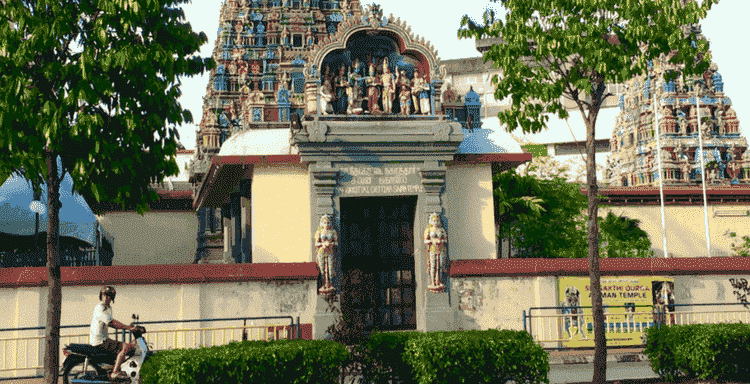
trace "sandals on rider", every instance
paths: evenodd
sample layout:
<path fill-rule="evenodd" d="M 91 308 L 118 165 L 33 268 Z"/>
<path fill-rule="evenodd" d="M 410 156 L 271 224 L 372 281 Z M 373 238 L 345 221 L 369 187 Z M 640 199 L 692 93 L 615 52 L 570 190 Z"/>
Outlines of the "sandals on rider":
<path fill-rule="evenodd" d="M 113 380 L 129 379 L 126 373 L 122 371 L 119 372 L 115 373 L 114 372 L 110 375 L 110 379 Z"/>

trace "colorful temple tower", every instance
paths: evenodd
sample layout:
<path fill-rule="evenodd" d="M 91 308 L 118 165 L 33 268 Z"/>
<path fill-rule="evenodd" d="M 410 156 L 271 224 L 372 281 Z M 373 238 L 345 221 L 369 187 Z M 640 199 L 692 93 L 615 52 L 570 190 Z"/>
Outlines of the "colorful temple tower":
<path fill-rule="evenodd" d="M 605 172 L 605 181 L 614 187 L 658 186 L 658 153 L 656 133 L 654 122 L 654 109 L 656 109 L 660 146 L 663 186 L 689 186 L 701 183 L 700 150 L 699 139 L 702 139 L 707 185 L 750 185 L 750 153 L 746 139 L 740 135 L 739 122 L 729 97 L 724 95 L 722 78 L 714 62 L 702 77 L 689 79 L 681 75 L 674 81 L 664 82 L 664 72 L 677 69 L 664 62 L 649 63 L 648 75 L 636 77 L 626 82 L 626 93 L 620 96 L 619 106 L 621 111 L 617 118 L 610 141 L 612 154 L 608 160 Z"/>
<path fill-rule="evenodd" d="M 191 181 L 196 185 L 201 183 L 210 163 L 211 157 L 217 153 L 224 142 L 235 133 L 248 129 L 289 128 L 291 114 L 303 114 L 305 86 L 303 72 L 306 53 L 317 43 L 336 31 L 339 23 L 348 15 L 361 16 L 361 9 L 358 0 L 227 0 L 222 5 L 220 16 L 218 35 L 213 51 L 213 57 L 218 67 L 211 71 L 203 106 L 203 111 L 196 137 L 196 156 L 191 163 Z"/>

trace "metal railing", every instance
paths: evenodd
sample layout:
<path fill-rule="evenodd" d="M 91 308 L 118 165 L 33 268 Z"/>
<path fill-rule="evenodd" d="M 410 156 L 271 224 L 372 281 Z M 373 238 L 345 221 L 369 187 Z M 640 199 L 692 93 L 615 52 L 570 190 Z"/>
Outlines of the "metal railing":
<path fill-rule="evenodd" d="M 179 348 L 195 348 L 224 345 L 234 341 L 257 340 L 298 339 L 300 335 L 299 316 L 296 323 L 292 316 L 267 316 L 265 317 L 249 317 L 154 321 L 142 321 L 135 324 L 147 326 L 147 333 L 143 336 L 155 351 Z M 45 327 L 0 328 L 0 381 L 44 377 L 39 373 L 43 368 Z M 89 324 L 61 326 L 60 345 L 59 351 L 60 355 L 59 363 L 61 367 L 64 360 L 62 350 L 67 344 L 76 343 L 89 344 L 88 328 L 84 334 L 78 329 L 91 327 Z M 226 326 L 206 327 L 201 323 L 222 322 L 235 322 L 243 321 L 242 326 Z M 114 339 L 121 341 L 132 340 L 132 334 L 123 330 L 115 330 Z M 288 319 L 291 324 L 255 324 L 255 322 Z M 22 372 L 36 373 L 36 375 L 18 376 Z M 7 332 L 14 332 L 13 337 L 4 337 Z M 199 324 L 194 328 L 185 328 L 189 324 Z M 174 329 L 166 329 L 170 325 L 174 325 Z"/>
<path fill-rule="evenodd" d="M 647 328 L 665 325 L 678 325 L 750 322 L 750 311 L 741 307 L 744 303 L 708 303 L 704 304 L 671 304 L 667 306 L 639 305 L 605 306 L 605 309 L 620 308 L 631 309 L 623 313 L 604 313 L 605 321 L 605 332 L 608 346 L 643 346 L 645 339 L 644 332 Z M 546 349 L 560 349 L 593 347 L 594 334 L 591 306 L 580 306 L 576 307 L 535 307 L 523 312 L 523 329 L 531 334 L 534 340 Z M 707 310 L 702 308 L 722 306 L 717 310 Z M 574 309 L 578 309 L 579 313 L 570 313 Z"/>
<path fill-rule="evenodd" d="M 0 251 L 0 266 L 5 268 L 34 267 L 44 267 L 47 263 L 47 256 L 46 249 L 38 252 L 12 252 Z M 96 249 L 90 247 L 89 249 L 77 250 L 64 249 L 59 252 L 60 266 L 91 266 L 102 265 L 97 260 L 96 253 Z"/>

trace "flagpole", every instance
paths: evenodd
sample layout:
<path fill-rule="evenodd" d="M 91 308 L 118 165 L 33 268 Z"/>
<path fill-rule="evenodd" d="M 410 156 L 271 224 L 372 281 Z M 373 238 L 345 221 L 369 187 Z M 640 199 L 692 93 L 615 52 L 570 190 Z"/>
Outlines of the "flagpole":
<path fill-rule="evenodd" d="M 657 140 L 657 153 L 656 153 L 658 160 L 658 173 L 660 197 L 661 209 L 661 217 L 663 237 L 664 258 L 669 257 L 669 254 L 667 250 L 667 235 L 665 221 L 665 209 L 664 202 L 663 183 L 662 160 L 661 153 L 660 134 L 658 125 L 657 104 L 657 94 L 658 88 L 657 77 L 655 75 L 654 77 L 654 86 L 652 110 L 654 115 L 654 130 Z M 654 70 L 654 75 L 656 74 Z"/>
<path fill-rule="evenodd" d="M 701 174 L 704 208 L 704 225 L 706 237 L 707 257 L 711 257 L 709 227 L 707 205 L 706 184 L 704 151 L 703 147 L 701 126 L 700 105 L 700 101 L 698 93 L 698 87 L 695 86 L 700 80 L 694 82 L 696 102 L 698 125 L 697 124 L 700 150 L 700 160 Z"/>

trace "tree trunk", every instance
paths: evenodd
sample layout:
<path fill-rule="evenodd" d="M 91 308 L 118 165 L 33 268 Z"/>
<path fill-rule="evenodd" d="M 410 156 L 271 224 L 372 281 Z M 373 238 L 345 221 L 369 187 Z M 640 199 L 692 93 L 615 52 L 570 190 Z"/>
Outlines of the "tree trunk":
<path fill-rule="evenodd" d="M 61 277 L 59 261 L 59 213 L 61 206 L 59 188 L 61 179 L 58 175 L 57 158 L 56 154 L 46 150 L 48 197 L 49 217 L 47 235 L 47 268 L 49 289 L 48 296 L 46 331 L 46 344 L 44 364 L 44 381 L 48 384 L 57 384 L 58 380 L 59 364 L 60 323 L 61 303 Z"/>
<path fill-rule="evenodd" d="M 603 307 L 601 292 L 599 261 L 598 208 L 597 194 L 598 190 L 596 176 L 595 149 L 595 123 L 598 111 L 591 110 L 587 122 L 587 141 L 586 145 L 587 157 L 588 209 L 588 245 L 589 273 L 591 289 L 595 347 L 594 354 L 594 370 L 592 383 L 601 384 L 606 383 L 606 370 L 607 350 L 604 323 Z"/>

